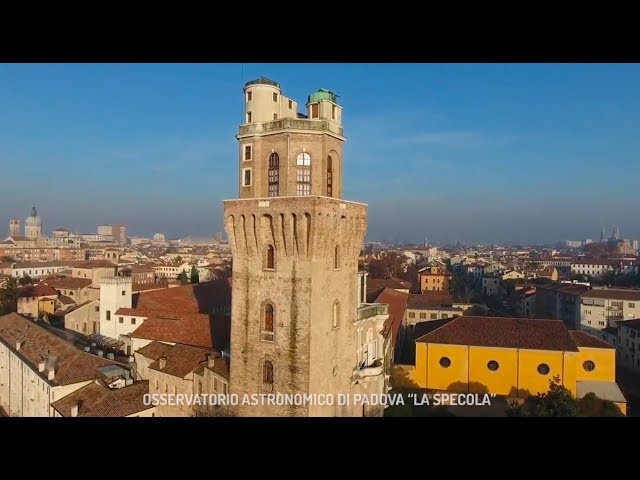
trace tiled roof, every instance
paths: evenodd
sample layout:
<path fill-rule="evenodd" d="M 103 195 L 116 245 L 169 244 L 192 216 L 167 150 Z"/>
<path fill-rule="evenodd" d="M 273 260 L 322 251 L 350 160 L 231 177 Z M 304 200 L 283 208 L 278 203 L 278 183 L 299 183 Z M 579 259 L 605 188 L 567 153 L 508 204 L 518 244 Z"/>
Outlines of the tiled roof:
<path fill-rule="evenodd" d="M 19 262 L 14 265 L 14 269 L 34 268 L 35 269 L 39 268 L 56 267 L 70 267 L 80 262 L 76 261 L 50 261 L 48 262 Z"/>
<path fill-rule="evenodd" d="M 419 294 L 410 294 L 408 301 L 407 308 L 412 309 L 423 309 L 435 306 L 451 306 L 453 303 L 453 298 L 448 292 L 442 291 L 432 291 Z"/>
<path fill-rule="evenodd" d="M 69 296 L 63 295 L 59 295 L 58 297 L 58 301 L 64 305 L 71 305 L 76 303 L 74 299 L 70 298 Z"/>
<path fill-rule="evenodd" d="M 39 362 L 47 357 L 55 359 L 55 377 L 50 383 L 54 385 L 66 385 L 94 379 L 97 374 L 96 370 L 102 367 L 115 364 L 115 362 L 84 352 L 46 329 L 18 314 L 13 313 L 0 317 L 0 339 L 4 342 L 15 352 L 16 341 L 22 341 L 21 348 L 16 352 L 37 371 Z M 46 378 L 46 371 L 41 374 Z"/>
<path fill-rule="evenodd" d="M 181 378 L 194 371 L 200 367 L 202 363 L 207 361 L 207 355 L 214 354 L 213 350 L 195 347 L 179 344 L 175 344 L 163 352 L 160 357 L 151 364 L 149 368 L 155 370 L 174 376 Z M 167 360 L 164 368 L 160 368 L 160 364 L 163 357 Z"/>
<path fill-rule="evenodd" d="M 116 267 L 116 264 L 105 260 L 88 260 L 90 261 L 85 261 L 77 263 L 73 267 L 83 269 L 95 268 L 99 268 Z"/>
<path fill-rule="evenodd" d="M 128 308 L 124 307 L 120 307 L 115 311 L 114 315 L 138 316 L 145 316 L 142 309 Z"/>
<path fill-rule="evenodd" d="M 23 287 L 19 289 L 19 297 L 34 297 L 53 296 L 57 297 L 58 293 L 56 289 L 46 283 L 42 282 L 38 282 L 37 284 L 33 285 L 28 285 Z"/>
<path fill-rule="evenodd" d="M 569 333 L 578 347 L 604 348 L 611 349 L 616 349 L 613 347 L 603 340 L 582 331 L 571 330 Z"/>
<path fill-rule="evenodd" d="M 597 298 L 601 299 L 622 300 L 633 300 L 640 301 L 640 289 L 627 290 L 619 289 L 593 289 L 586 293 L 581 297 L 586 298 Z"/>
<path fill-rule="evenodd" d="M 150 316 L 133 332 L 129 335 L 134 338 L 153 340 L 163 342 L 180 343 L 200 347 L 211 348 L 213 344 L 211 332 L 211 326 L 209 316 L 204 314 L 168 314 L 158 313 Z"/>
<path fill-rule="evenodd" d="M 412 288 L 410 282 L 393 277 L 383 279 L 373 278 L 367 278 L 366 283 L 366 288 L 368 292 L 377 290 L 383 288 L 389 288 L 401 290 L 404 289 L 404 290 Z"/>
<path fill-rule="evenodd" d="M 149 359 L 156 360 L 160 358 L 164 353 L 172 347 L 172 345 L 160 342 L 154 341 L 135 351 L 138 353 Z"/>
<path fill-rule="evenodd" d="M 578 351 L 576 344 L 563 322 L 558 320 L 547 320 L 493 317 L 475 317 L 463 316 L 457 318 L 448 324 L 416 340 L 420 342 L 431 343 L 527 349 L 540 350 L 567 351 Z"/>
<path fill-rule="evenodd" d="M 141 292 L 155 290 L 167 289 L 167 287 L 157 283 L 133 283 L 132 286 L 132 291 L 135 292 Z"/>
<path fill-rule="evenodd" d="M 231 305 L 231 289 L 228 282 L 224 279 L 188 285 L 166 289 L 140 293 L 137 301 L 136 308 L 141 308 L 166 311 L 178 314 L 189 313 L 211 313 L 216 306 Z"/>
<path fill-rule="evenodd" d="M 53 287 L 57 289 L 74 289 L 85 288 L 92 284 L 91 279 L 78 278 L 72 277 L 58 277 L 60 278 L 47 279 L 47 283 Z"/>
<path fill-rule="evenodd" d="M 375 303 L 389 304 L 389 317 L 385 322 L 384 328 L 385 332 L 391 331 L 392 335 L 392 346 L 395 350 L 399 330 L 402 324 L 407 305 L 409 294 L 390 288 L 385 288 L 382 292 L 376 299 Z"/>
<path fill-rule="evenodd" d="M 229 364 L 225 358 L 217 357 L 219 358 L 215 358 L 213 367 L 208 367 L 206 362 L 202 365 L 206 368 L 212 371 L 225 379 L 229 379 Z"/>
<path fill-rule="evenodd" d="M 140 381 L 121 388 L 111 389 L 99 381 L 95 381 L 53 403 L 52 407 L 65 417 L 71 417 L 71 410 L 74 405 L 79 405 L 77 417 L 124 417 L 148 410 L 153 407 L 144 404 L 144 395 L 149 393 L 149 381 Z"/>

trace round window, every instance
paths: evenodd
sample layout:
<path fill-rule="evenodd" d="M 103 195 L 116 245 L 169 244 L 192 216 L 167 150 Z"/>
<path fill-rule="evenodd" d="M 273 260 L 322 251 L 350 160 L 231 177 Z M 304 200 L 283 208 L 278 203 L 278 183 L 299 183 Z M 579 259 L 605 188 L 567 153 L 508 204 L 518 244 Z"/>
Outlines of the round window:
<path fill-rule="evenodd" d="M 499 368 L 499 364 L 497 361 L 493 360 L 492 360 L 488 362 L 487 367 L 490 371 L 497 371 Z"/>
<path fill-rule="evenodd" d="M 451 364 L 451 360 L 447 357 L 441 357 L 441 358 L 439 361 L 440 366 L 441 366 L 444 368 L 448 368 Z"/>
<path fill-rule="evenodd" d="M 545 375 L 549 374 L 550 370 L 550 368 L 547 364 L 543 363 L 539 365 L 537 369 L 538 373 L 542 375 Z"/>
<path fill-rule="evenodd" d="M 585 371 L 590 372 L 594 370 L 595 368 L 595 364 L 593 361 L 589 360 L 588 360 L 583 363 L 583 367 Z"/>

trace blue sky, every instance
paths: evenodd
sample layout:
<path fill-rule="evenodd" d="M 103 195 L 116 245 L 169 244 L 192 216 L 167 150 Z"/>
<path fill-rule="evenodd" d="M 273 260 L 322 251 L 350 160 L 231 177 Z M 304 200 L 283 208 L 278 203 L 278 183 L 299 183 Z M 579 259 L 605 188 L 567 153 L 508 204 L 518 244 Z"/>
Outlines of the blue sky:
<path fill-rule="evenodd" d="M 307 95 L 322 86 L 340 94 L 345 131 L 344 198 L 369 203 L 369 240 L 421 240 L 426 236 L 438 242 L 548 242 L 564 239 L 598 238 L 601 226 L 618 225 L 625 238 L 640 238 L 637 189 L 640 172 L 640 64 L 32 64 L 5 64 L 0 67 L 0 232 L 6 233 L 10 216 L 27 217 L 32 203 L 37 204 L 47 233 L 60 225 L 78 231 L 95 231 L 99 223 L 127 223 L 131 234 L 147 235 L 162 231 L 170 236 L 211 235 L 222 230 L 222 199 L 237 197 L 237 150 L 235 136 L 241 118 L 243 83 L 264 74 L 280 83 L 285 94 L 303 103 Z"/>

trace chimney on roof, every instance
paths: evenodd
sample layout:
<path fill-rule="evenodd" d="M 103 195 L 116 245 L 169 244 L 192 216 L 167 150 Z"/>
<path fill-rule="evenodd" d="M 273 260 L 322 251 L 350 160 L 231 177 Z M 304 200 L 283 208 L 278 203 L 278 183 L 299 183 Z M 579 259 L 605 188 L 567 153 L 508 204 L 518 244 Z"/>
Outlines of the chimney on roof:
<path fill-rule="evenodd" d="M 78 417 L 79 403 L 75 403 L 71 408 L 71 411 L 70 416 L 73 417 Z"/>
<path fill-rule="evenodd" d="M 52 368 L 47 370 L 47 376 L 48 380 L 53 380 L 55 376 L 55 370 Z"/>
<path fill-rule="evenodd" d="M 162 355 L 159 360 L 159 367 L 161 370 L 165 368 L 166 366 L 166 356 Z"/>
<path fill-rule="evenodd" d="M 45 369 L 45 360 L 43 359 L 38 362 L 38 370 L 39 372 L 43 372 Z"/>
<path fill-rule="evenodd" d="M 207 357 L 207 365 L 209 368 L 213 368 L 215 363 L 215 355 L 213 354 L 209 354 Z"/>
<path fill-rule="evenodd" d="M 19 340 L 15 342 L 15 348 L 16 350 L 20 350 L 21 347 L 23 342 Z"/>

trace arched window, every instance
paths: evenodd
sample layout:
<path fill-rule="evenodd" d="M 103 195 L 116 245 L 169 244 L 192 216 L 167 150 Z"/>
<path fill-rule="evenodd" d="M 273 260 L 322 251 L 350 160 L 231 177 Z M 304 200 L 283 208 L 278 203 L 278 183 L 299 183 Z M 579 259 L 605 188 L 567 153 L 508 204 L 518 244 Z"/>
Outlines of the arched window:
<path fill-rule="evenodd" d="M 263 363 L 263 386 L 265 391 L 269 393 L 273 391 L 274 379 L 273 364 L 268 360 Z"/>
<path fill-rule="evenodd" d="M 266 251 L 266 263 L 265 268 L 270 269 L 275 269 L 275 250 L 273 246 L 274 245 L 268 245 Z"/>
<path fill-rule="evenodd" d="M 335 246 L 334 257 L 334 269 L 339 269 L 340 267 L 340 252 L 339 245 L 337 245 Z"/>
<path fill-rule="evenodd" d="M 275 152 L 270 155 L 269 159 L 268 172 L 268 197 L 275 197 L 279 196 L 279 155 Z"/>
<path fill-rule="evenodd" d="M 332 158 L 330 154 L 327 158 L 327 195 L 328 197 L 332 197 L 333 189 L 333 177 Z"/>
<path fill-rule="evenodd" d="M 265 332 L 273 332 L 274 326 L 274 310 L 272 304 L 268 304 L 265 306 L 264 319 L 264 323 L 263 327 Z"/>
<path fill-rule="evenodd" d="M 299 196 L 311 195 L 311 158 L 309 154 L 305 152 L 303 152 L 297 155 L 297 176 L 296 174 L 297 185 L 296 194 Z"/>
<path fill-rule="evenodd" d="M 337 301 L 333 303 L 332 316 L 332 326 L 333 328 L 337 328 L 339 326 L 340 322 L 340 306 L 338 301 Z"/>

